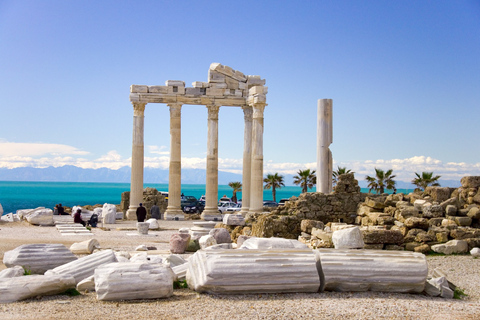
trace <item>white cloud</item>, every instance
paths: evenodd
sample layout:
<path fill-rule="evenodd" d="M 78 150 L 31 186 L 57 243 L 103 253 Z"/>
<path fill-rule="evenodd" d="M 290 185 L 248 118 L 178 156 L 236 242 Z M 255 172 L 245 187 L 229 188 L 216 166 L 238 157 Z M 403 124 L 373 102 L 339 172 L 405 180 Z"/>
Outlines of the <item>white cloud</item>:
<path fill-rule="evenodd" d="M 167 155 L 167 157 L 170 153 L 167 147 L 166 146 L 162 146 L 148 145 L 147 148 L 147 150 L 149 153 L 163 155 Z"/>
<path fill-rule="evenodd" d="M 39 143 L 22 143 L 8 142 L 4 140 L 0 140 L 0 157 L 32 157 L 46 155 L 60 156 L 61 155 L 86 155 L 90 152 L 83 151 L 71 146 L 61 144 Z"/>

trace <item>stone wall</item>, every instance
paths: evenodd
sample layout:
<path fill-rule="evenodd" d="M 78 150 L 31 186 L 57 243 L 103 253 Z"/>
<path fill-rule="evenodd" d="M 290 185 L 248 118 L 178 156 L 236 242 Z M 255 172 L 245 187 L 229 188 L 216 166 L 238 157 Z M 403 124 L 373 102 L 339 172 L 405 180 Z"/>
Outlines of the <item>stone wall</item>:
<path fill-rule="evenodd" d="M 163 215 L 167 207 L 167 202 L 165 198 L 157 189 L 148 187 L 143 189 L 143 195 L 142 202 L 143 206 L 147 209 L 147 219 L 151 217 L 150 208 L 155 204 L 160 207 L 160 211 Z M 130 192 L 128 191 L 122 193 L 121 197 L 120 210 L 125 213 L 126 213 L 129 207 L 130 203 Z"/>

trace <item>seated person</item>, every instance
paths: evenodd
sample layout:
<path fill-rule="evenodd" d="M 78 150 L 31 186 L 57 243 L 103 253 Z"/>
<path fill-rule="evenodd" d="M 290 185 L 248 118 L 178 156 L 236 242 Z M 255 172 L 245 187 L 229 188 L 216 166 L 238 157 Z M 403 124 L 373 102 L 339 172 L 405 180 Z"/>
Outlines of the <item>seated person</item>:
<path fill-rule="evenodd" d="M 94 228 L 98 227 L 97 226 L 98 220 L 98 215 L 96 214 L 92 214 L 91 218 L 88 220 L 87 225 L 89 225 Z"/>
<path fill-rule="evenodd" d="M 76 213 L 74 215 L 74 223 L 79 223 L 83 225 L 85 228 L 86 224 L 82 219 L 81 216 L 81 209 L 77 209 Z"/>
<path fill-rule="evenodd" d="M 62 204 L 58 204 L 57 211 L 58 211 L 58 215 L 66 215 L 65 210 L 64 212 L 64 207 L 62 207 Z"/>

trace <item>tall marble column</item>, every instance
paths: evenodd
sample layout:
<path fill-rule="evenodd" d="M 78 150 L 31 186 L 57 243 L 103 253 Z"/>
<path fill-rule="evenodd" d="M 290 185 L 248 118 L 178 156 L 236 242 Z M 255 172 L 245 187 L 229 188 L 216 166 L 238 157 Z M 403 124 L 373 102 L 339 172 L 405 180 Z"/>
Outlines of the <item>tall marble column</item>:
<path fill-rule="evenodd" d="M 252 151 L 252 120 L 253 110 L 251 106 L 246 105 L 242 108 L 244 112 L 244 141 L 243 164 L 242 187 L 242 207 L 240 212 L 243 216 L 248 213 L 250 207 L 251 173 Z"/>
<path fill-rule="evenodd" d="M 251 188 L 250 195 L 251 193 L 249 212 L 252 213 L 261 213 L 263 210 L 263 136 L 264 114 L 265 103 L 253 103 L 252 139 L 251 177 Z"/>
<path fill-rule="evenodd" d="M 208 110 L 208 129 L 207 152 L 206 175 L 206 201 L 205 208 L 201 216 L 203 220 L 221 221 L 222 217 L 218 210 L 218 115 L 220 106 L 213 105 L 207 106 Z"/>
<path fill-rule="evenodd" d="M 332 154 L 329 147 L 333 140 L 332 111 L 332 99 L 319 99 L 317 106 L 317 186 L 317 192 L 321 192 L 327 194 L 333 192 L 332 183 L 333 165 Z"/>
<path fill-rule="evenodd" d="M 131 174 L 130 201 L 129 208 L 126 215 L 129 220 L 136 220 L 136 211 L 143 198 L 143 182 L 144 160 L 144 112 L 146 104 L 133 102 L 134 115 L 133 118 L 133 128 L 132 151 Z"/>
<path fill-rule="evenodd" d="M 170 111 L 170 152 L 169 175 L 169 192 L 168 205 L 164 215 L 164 220 L 184 220 L 184 215 L 181 209 L 181 110 L 182 104 L 168 104 Z"/>

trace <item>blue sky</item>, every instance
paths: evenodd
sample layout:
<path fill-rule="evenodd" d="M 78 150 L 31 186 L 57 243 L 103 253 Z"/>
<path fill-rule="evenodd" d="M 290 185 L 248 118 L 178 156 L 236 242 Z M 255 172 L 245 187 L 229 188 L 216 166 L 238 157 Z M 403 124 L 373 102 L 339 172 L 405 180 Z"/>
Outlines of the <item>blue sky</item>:
<path fill-rule="evenodd" d="M 168 80 L 184 80 L 189 87 L 193 81 L 206 81 L 209 64 L 219 62 L 247 74 L 261 75 L 269 89 L 265 114 L 264 151 L 264 172 L 294 173 L 300 169 L 316 167 L 316 129 L 317 99 L 333 98 L 333 164 L 352 169 L 359 180 L 374 172 L 374 168 L 393 169 L 399 180 L 410 181 L 416 172 L 433 171 L 444 179 L 458 180 L 465 175 L 480 175 L 480 1 L 154 1 L 0 1 L 0 167 L 77 165 L 86 168 L 106 167 L 115 169 L 130 164 L 133 109 L 128 98 L 130 84 L 162 85 Z M 182 111 L 182 167 L 187 168 L 204 168 L 207 142 L 207 109 L 202 106 L 183 106 Z M 241 173 L 243 146 L 243 114 L 240 108 L 222 107 L 219 116 L 219 170 Z M 168 169 L 169 149 L 169 114 L 167 105 L 148 103 L 145 113 L 145 165 Z"/>

